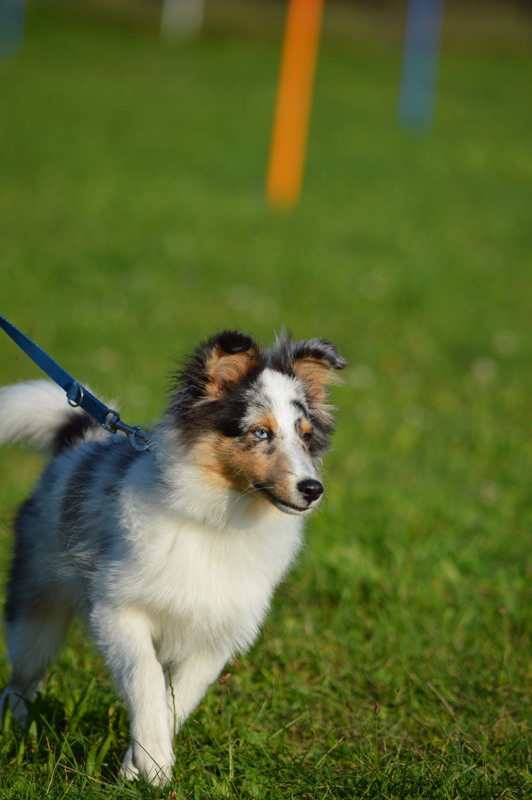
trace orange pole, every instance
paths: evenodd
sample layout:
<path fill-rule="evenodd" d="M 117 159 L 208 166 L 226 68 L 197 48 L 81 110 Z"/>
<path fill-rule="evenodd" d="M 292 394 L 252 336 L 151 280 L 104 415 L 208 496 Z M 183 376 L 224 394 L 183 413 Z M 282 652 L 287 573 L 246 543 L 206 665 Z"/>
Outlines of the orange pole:
<path fill-rule="evenodd" d="M 266 192 L 269 203 L 276 208 L 290 208 L 296 205 L 301 193 L 307 139 L 324 0 L 289 0 L 275 115 L 267 180 Z"/>

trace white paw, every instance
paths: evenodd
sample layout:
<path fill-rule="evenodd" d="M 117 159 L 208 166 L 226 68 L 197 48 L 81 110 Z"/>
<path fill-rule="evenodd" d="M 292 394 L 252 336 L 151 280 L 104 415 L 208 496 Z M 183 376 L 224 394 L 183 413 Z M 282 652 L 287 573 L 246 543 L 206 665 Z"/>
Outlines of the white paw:
<path fill-rule="evenodd" d="M 174 759 L 173 753 L 166 755 L 161 752 L 153 754 L 148 753 L 146 749 L 135 743 L 134 745 L 130 745 L 123 759 L 120 775 L 127 780 L 136 780 L 143 778 L 155 786 L 161 786 L 171 782 Z M 152 748 L 152 752 L 155 752 L 155 748 Z"/>
<path fill-rule="evenodd" d="M 134 780 L 138 780 L 139 776 L 139 771 L 133 762 L 133 750 L 132 745 L 130 745 L 124 757 L 120 771 L 120 775 L 123 779 L 132 781 Z"/>

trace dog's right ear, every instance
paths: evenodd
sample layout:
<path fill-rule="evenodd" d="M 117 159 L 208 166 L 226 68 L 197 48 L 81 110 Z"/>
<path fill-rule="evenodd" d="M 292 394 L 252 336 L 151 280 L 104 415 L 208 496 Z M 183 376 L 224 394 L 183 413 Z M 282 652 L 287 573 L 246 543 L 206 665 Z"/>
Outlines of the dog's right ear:
<path fill-rule="evenodd" d="M 178 393 L 182 393 L 186 402 L 202 400 L 217 400 L 227 394 L 253 370 L 258 367 L 260 360 L 258 347 L 250 336 L 236 331 L 223 331 L 200 345 L 184 365 L 176 378 Z"/>
<path fill-rule="evenodd" d="M 234 385 L 239 383 L 254 368 L 258 365 L 259 357 L 258 349 L 252 338 L 237 331 L 225 331 L 215 336 L 211 341 L 205 364 L 205 376 L 206 380 L 204 390 L 207 397 L 211 399 L 217 399 L 227 393 Z"/>

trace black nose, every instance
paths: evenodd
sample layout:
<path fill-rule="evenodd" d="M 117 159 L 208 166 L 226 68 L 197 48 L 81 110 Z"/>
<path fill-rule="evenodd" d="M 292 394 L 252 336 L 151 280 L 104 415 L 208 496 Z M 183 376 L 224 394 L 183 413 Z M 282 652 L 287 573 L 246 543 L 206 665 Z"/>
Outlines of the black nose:
<path fill-rule="evenodd" d="M 324 488 L 322 484 L 318 480 L 312 479 L 306 479 L 299 482 L 297 486 L 298 491 L 302 494 L 306 501 L 310 503 L 318 499 L 323 494 Z"/>

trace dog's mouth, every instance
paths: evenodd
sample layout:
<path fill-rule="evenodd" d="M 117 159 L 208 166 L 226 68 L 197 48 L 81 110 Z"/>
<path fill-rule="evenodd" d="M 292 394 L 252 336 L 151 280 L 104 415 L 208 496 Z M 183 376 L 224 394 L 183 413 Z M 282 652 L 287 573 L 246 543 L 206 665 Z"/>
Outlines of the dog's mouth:
<path fill-rule="evenodd" d="M 310 506 L 301 507 L 283 500 L 280 500 L 274 493 L 264 486 L 259 483 L 257 483 L 252 486 L 256 490 L 264 497 L 270 501 L 274 506 L 285 513 L 298 514 L 302 514 L 312 509 Z"/>

